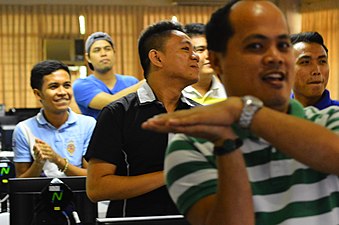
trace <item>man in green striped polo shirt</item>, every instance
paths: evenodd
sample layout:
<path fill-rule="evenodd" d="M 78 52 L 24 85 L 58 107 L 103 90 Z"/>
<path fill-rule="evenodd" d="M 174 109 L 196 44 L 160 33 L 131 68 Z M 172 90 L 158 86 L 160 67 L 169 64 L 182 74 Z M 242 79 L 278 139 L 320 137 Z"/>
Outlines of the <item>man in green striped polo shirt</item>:
<path fill-rule="evenodd" d="M 294 81 L 294 61 L 287 23 L 281 11 L 270 1 L 232 1 L 214 13 L 207 25 L 207 39 L 210 61 L 214 69 L 220 76 L 229 96 L 227 100 L 212 105 L 161 115 L 151 119 L 143 124 L 143 128 L 163 132 L 185 133 L 175 135 L 169 145 L 165 161 L 166 182 L 170 194 L 179 209 L 193 225 L 211 224 L 254 225 L 317 225 L 322 224 L 330 225 L 339 224 L 339 108 L 335 106 L 320 110 L 313 107 L 303 108 L 298 102 L 289 99 L 291 87 Z"/>

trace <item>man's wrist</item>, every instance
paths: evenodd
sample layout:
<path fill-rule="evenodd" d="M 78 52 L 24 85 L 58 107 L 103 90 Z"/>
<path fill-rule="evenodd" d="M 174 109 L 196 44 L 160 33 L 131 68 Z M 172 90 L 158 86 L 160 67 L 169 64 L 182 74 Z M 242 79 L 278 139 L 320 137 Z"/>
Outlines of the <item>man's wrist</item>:
<path fill-rule="evenodd" d="M 58 169 L 60 170 L 58 171 L 65 173 L 67 171 L 69 164 L 69 162 L 67 158 L 63 158 L 63 159 L 65 163 L 63 167 Z"/>
<path fill-rule="evenodd" d="M 36 160 L 38 159 L 34 160 L 35 164 L 40 167 L 43 167 L 46 161 L 44 160 Z"/>
<path fill-rule="evenodd" d="M 234 138 L 236 139 L 227 139 L 223 141 L 222 145 L 219 144 L 221 143 L 216 143 L 216 145 L 214 147 L 214 154 L 218 156 L 225 155 L 223 154 L 228 154 L 238 149 L 243 145 L 243 141 L 239 138 Z"/>
<path fill-rule="evenodd" d="M 236 122 L 239 121 L 240 116 L 244 105 L 241 97 L 229 97 L 225 102 L 229 103 L 232 102 L 231 104 L 227 104 L 227 111 L 230 112 L 233 118 L 232 121 L 234 121 L 234 123 L 238 123 Z"/>

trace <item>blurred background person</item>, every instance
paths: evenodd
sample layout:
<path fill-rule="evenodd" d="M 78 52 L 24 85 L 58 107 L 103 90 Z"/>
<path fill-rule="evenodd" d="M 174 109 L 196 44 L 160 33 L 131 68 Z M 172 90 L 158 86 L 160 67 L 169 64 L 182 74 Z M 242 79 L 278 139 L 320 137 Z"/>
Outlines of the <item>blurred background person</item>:
<path fill-rule="evenodd" d="M 296 59 L 295 64 L 295 82 L 293 88 L 293 92 L 294 98 L 298 100 L 304 106 L 314 106 L 319 109 L 323 109 L 333 105 L 339 105 L 339 101 L 333 100 L 330 97 L 330 92 L 326 88 L 329 78 L 328 50 L 324 43 L 323 38 L 318 32 L 301 32 L 303 33 L 292 34 L 291 39 L 294 49 Z"/>
<path fill-rule="evenodd" d="M 116 74 L 114 70 L 115 51 L 112 39 L 107 33 L 101 32 L 95 32 L 88 37 L 85 44 L 85 54 L 89 67 L 94 73 L 85 78 L 80 78 L 74 81 L 73 87 L 75 99 L 82 113 L 82 114 L 91 116 L 97 118 L 98 115 L 102 108 L 111 102 L 118 99 L 123 96 L 132 92 L 135 92 L 140 85 L 143 82 L 132 76 Z"/>
<path fill-rule="evenodd" d="M 186 97 L 202 105 L 206 105 L 218 102 L 226 99 L 226 93 L 223 85 L 215 74 L 214 70 L 212 68 L 208 59 L 208 55 L 207 44 L 205 33 L 205 25 L 200 23 L 191 23 L 184 26 L 185 31 L 190 37 L 192 41 L 194 48 L 195 52 L 199 55 L 199 64 L 200 70 L 199 77 L 199 81 L 185 88 L 182 93 Z"/>

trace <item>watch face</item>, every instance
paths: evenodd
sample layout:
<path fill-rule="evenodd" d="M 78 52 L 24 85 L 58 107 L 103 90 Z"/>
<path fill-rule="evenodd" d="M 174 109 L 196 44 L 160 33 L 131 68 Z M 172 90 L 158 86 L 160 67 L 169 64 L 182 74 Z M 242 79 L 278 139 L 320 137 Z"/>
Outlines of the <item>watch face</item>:
<path fill-rule="evenodd" d="M 263 102 L 259 99 L 255 97 L 251 96 L 244 96 L 243 99 L 244 97 L 245 106 L 250 106 L 261 107 L 263 106 Z"/>
<path fill-rule="evenodd" d="M 258 109 L 262 108 L 263 104 L 263 102 L 257 98 L 252 96 L 245 96 L 241 99 L 243 99 L 244 106 L 243 107 L 242 112 L 239 119 L 239 124 L 241 127 L 246 129 L 250 127 L 251 122 L 254 115 L 257 111 Z"/>

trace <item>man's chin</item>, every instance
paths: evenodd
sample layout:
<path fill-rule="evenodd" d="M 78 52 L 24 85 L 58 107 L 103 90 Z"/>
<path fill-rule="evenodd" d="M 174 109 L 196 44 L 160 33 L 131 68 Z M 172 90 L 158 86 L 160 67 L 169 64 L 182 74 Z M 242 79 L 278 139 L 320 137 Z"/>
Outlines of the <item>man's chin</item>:
<path fill-rule="evenodd" d="M 97 68 L 94 69 L 99 73 L 104 74 L 110 71 L 113 67 L 109 66 L 111 67 Z"/>
<path fill-rule="evenodd" d="M 278 111 L 285 112 L 287 112 L 289 106 L 289 102 L 290 98 L 286 98 L 285 96 L 280 96 L 282 97 L 276 97 L 273 99 L 268 99 L 264 100 L 264 105 L 270 108 L 274 109 Z"/>
<path fill-rule="evenodd" d="M 68 111 L 69 107 L 68 103 L 67 105 L 60 106 L 56 106 L 55 111 L 59 113 L 64 113 Z"/>
<path fill-rule="evenodd" d="M 204 68 L 201 70 L 201 74 L 211 75 L 215 74 L 214 70 L 210 67 L 206 68 Z"/>

